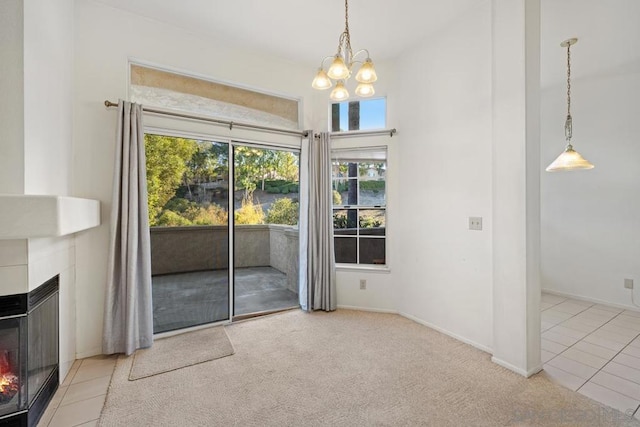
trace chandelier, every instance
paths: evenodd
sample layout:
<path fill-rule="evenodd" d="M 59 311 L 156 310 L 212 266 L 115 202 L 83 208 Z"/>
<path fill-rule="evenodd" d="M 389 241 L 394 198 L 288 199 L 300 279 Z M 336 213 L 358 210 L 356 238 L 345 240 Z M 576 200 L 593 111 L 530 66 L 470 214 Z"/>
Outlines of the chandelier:
<path fill-rule="evenodd" d="M 564 152 L 559 155 L 545 170 L 549 172 L 578 170 L 583 169 L 591 169 L 595 166 L 582 157 L 578 152 L 574 150 L 571 143 L 572 133 L 572 117 L 570 112 L 571 102 L 571 78 L 570 47 L 577 42 L 577 38 L 572 38 L 562 42 L 561 47 L 567 47 L 567 115 L 565 123 L 565 137 L 567 144 Z"/>
<path fill-rule="evenodd" d="M 368 97 L 374 95 L 375 91 L 372 83 L 376 81 L 377 77 L 373 63 L 370 58 L 368 50 L 364 49 L 359 50 L 354 54 L 351 47 L 348 18 L 348 0 L 345 0 L 345 29 L 340 36 L 337 52 L 334 56 L 328 56 L 323 59 L 316 75 L 312 83 L 312 87 L 316 89 L 323 90 L 327 89 L 333 86 L 332 80 L 336 82 L 335 87 L 330 94 L 330 98 L 335 101 L 341 101 L 346 100 L 350 96 L 348 91 L 345 86 L 345 82 L 351 77 L 355 64 L 360 64 L 355 77 L 358 82 L 355 92 L 359 97 Z M 366 53 L 366 58 L 364 62 L 354 59 L 362 53 Z M 327 71 L 323 67 L 328 58 L 333 60 Z"/>

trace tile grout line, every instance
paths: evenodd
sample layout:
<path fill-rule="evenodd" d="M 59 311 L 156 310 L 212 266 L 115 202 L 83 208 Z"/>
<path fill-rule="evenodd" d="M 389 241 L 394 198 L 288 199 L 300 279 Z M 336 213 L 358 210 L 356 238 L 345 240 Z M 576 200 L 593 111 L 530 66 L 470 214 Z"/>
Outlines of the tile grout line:
<path fill-rule="evenodd" d="M 638 332 L 635 337 L 631 338 L 625 345 L 600 368 L 590 377 L 577 388 L 576 391 L 577 392 L 586 384 L 590 382 L 597 374 L 603 370 L 603 368 L 613 361 L 613 359 L 623 352 L 623 350 L 627 347 L 640 336 L 640 332 Z M 569 346 L 564 350 L 561 353 L 557 354 L 547 362 L 547 363 L 568 350 L 568 349 L 573 347 L 579 342 L 583 341 L 585 337 L 590 335 L 597 331 L 624 313 L 624 310 L 622 310 L 613 317 L 603 324 L 577 341 L 573 344 Z M 638 401 L 638 400 L 632 397 L 618 391 L 602 385 L 598 384 L 594 382 L 594 384 L 629 398 L 633 400 Z M 579 314 L 584 312 L 589 309 L 595 306 L 593 303 L 592 305 L 581 311 L 577 313 L 568 319 L 557 324 L 556 324 L 551 328 L 549 330 L 558 325 L 575 317 Z M 568 374 L 573 375 L 577 377 L 576 375 L 551 365 L 553 368 L 558 369 Z M 640 402 L 639 405 L 635 407 L 634 413 L 630 416 L 634 416 L 640 408 Z M 569 299 L 565 299 L 565 300 L 548 308 L 542 311 L 550 309 L 568 300 Z M 615 376 L 622 379 L 626 379 L 614 374 L 605 371 L 607 374 Z M 592 344 L 603 348 L 607 348 L 596 344 Z M 573 362 L 580 363 L 582 362 L 577 361 Z M 569 329 L 573 329 L 572 328 L 565 326 Z M 580 351 L 578 348 L 574 350 Z M 605 309 L 600 311 L 606 311 Z M 556 343 L 562 345 L 562 343 Z M 583 332 L 579 331 L 575 330 L 578 332 Z M 597 357 L 597 355 L 592 355 Z M 550 340 L 548 341 L 555 342 Z M 635 356 L 630 355 L 631 357 Z M 615 350 L 609 349 L 613 351 Z"/>

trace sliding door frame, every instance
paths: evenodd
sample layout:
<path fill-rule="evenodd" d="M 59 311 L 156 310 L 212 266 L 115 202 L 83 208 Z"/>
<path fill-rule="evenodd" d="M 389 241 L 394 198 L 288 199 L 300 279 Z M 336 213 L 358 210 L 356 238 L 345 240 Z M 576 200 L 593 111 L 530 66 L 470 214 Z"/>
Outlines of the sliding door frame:
<path fill-rule="evenodd" d="M 234 146 L 245 146 L 263 149 L 270 149 L 293 152 L 301 156 L 302 152 L 302 141 L 304 137 L 300 136 L 298 145 L 281 144 L 271 141 L 262 141 L 250 138 L 224 136 L 216 133 L 186 130 L 195 121 L 182 119 L 176 120 L 186 125 L 184 127 L 180 126 L 176 128 L 175 126 L 166 127 L 160 124 L 158 125 L 144 126 L 144 134 L 153 134 L 172 137 L 194 139 L 227 144 L 229 164 L 228 219 L 227 223 L 228 229 L 228 295 L 229 309 L 227 319 L 170 331 L 154 334 L 154 338 L 162 338 L 221 325 L 231 324 L 234 320 L 235 277 L 234 273 L 235 255 L 235 222 L 234 211 L 235 171 Z M 250 131 L 255 135 L 271 134 L 270 131 Z M 253 315 L 240 315 L 235 320 L 241 320 Z M 278 135 L 282 138 L 292 139 L 292 136 Z M 221 127 L 209 124 L 208 126 L 214 129 Z M 299 178 L 301 173 L 299 164 Z M 168 119 L 172 122 L 177 119 Z"/>

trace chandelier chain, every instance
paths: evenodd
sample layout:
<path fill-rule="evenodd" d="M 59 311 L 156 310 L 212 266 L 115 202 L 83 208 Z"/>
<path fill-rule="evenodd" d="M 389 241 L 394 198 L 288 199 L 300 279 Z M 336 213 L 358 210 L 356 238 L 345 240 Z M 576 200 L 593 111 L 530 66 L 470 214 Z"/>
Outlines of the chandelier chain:
<path fill-rule="evenodd" d="M 348 19 L 348 0 L 345 0 L 345 29 L 339 38 L 338 55 L 342 54 L 345 64 L 350 68 L 351 63 L 353 54 L 350 42 L 350 35 Z"/>
<path fill-rule="evenodd" d="M 570 116 L 571 96 L 571 72 L 570 51 L 570 45 L 568 45 L 567 48 L 567 115 Z"/>

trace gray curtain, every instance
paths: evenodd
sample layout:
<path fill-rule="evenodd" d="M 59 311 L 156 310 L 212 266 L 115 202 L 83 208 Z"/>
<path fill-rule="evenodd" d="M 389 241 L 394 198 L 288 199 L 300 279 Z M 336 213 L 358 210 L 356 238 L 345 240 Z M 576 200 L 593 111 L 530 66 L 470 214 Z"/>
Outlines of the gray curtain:
<path fill-rule="evenodd" d="M 308 164 L 309 168 L 308 239 L 307 267 L 308 307 L 315 310 L 333 311 L 337 308 L 336 289 L 335 262 L 333 237 L 331 169 L 331 144 L 329 132 L 322 132 L 316 140 L 310 143 Z"/>
<path fill-rule="evenodd" d="M 117 140 L 113 188 L 106 302 L 103 335 L 103 353 L 108 354 L 119 353 L 132 354 L 136 349 L 150 347 L 153 341 L 153 325 L 151 276 L 150 240 L 148 218 L 145 153 L 141 105 L 120 101 L 118 108 Z"/>

